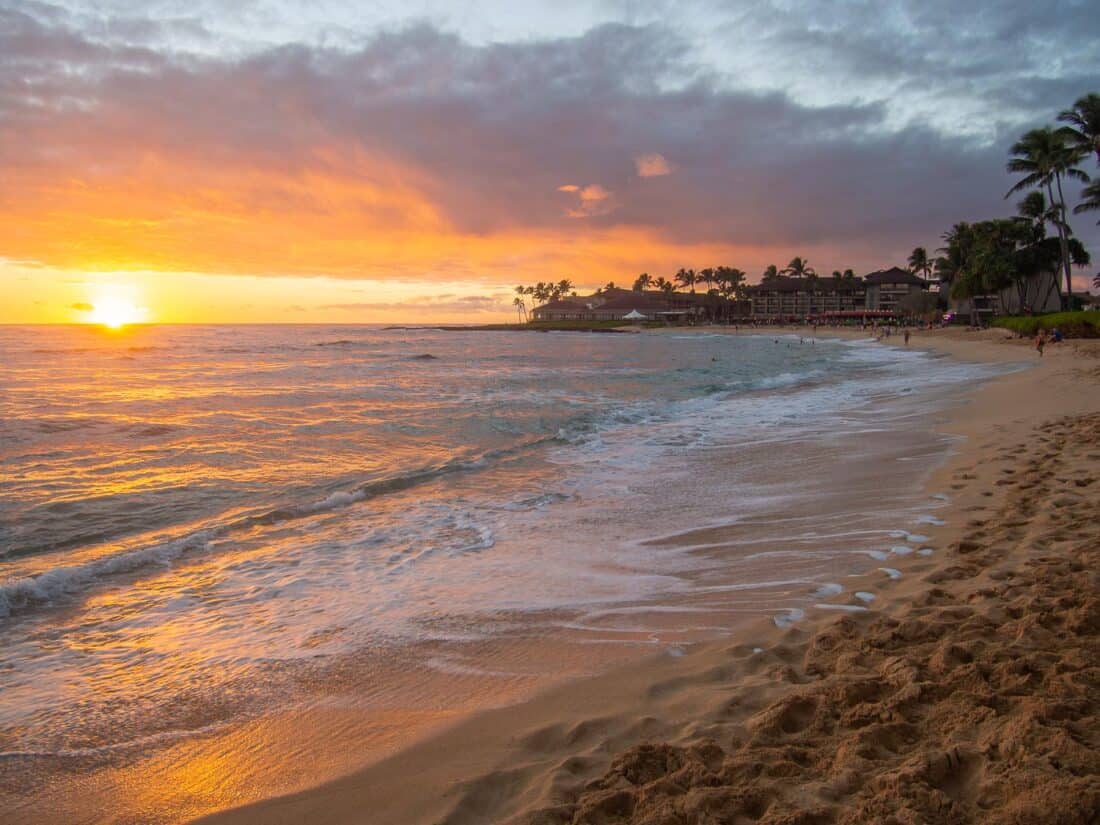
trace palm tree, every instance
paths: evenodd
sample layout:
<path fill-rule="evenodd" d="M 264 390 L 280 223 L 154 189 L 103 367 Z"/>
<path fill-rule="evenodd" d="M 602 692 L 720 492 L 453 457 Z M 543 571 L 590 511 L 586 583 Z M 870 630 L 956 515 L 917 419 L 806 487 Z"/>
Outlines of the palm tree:
<path fill-rule="evenodd" d="M 953 283 L 957 275 L 966 265 L 972 238 L 972 232 L 969 224 L 965 222 L 959 222 L 941 236 L 945 245 L 936 251 L 944 253 L 937 258 L 934 265 L 940 281 L 944 285 L 950 287 Z"/>
<path fill-rule="evenodd" d="M 850 268 L 844 270 L 843 274 L 843 278 L 848 281 L 852 281 L 856 278 L 854 271 Z"/>
<path fill-rule="evenodd" d="M 816 276 L 816 272 L 813 268 L 808 266 L 808 261 L 796 256 L 790 262 L 781 272 L 792 277 L 798 278 L 807 277 L 812 275 Z"/>
<path fill-rule="evenodd" d="M 909 257 L 908 262 L 910 272 L 915 273 L 921 273 L 924 279 L 928 280 L 930 276 L 932 268 L 932 264 L 928 256 L 926 249 L 922 247 L 916 247 Z"/>
<path fill-rule="evenodd" d="M 1075 207 L 1074 212 L 1076 214 L 1092 211 L 1100 210 L 1100 179 L 1091 183 L 1082 190 L 1082 202 Z M 1100 225 L 1100 219 L 1096 222 Z"/>
<path fill-rule="evenodd" d="M 768 266 L 762 274 L 761 281 L 766 281 L 773 280 L 779 277 L 779 271 L 776 265 L 773 264 Z"/>
<path fill-rule="evenodd" d="M 708 288 L 708 292 L 715 282 L 715 268 L 703 268 L 698 274 L 698 280 L 705 284 Z"/>
<path fill-rule="evenodd" d="M 1008 172 L 1025 175 L 1006 194 L 1006 198 L 1021 190 L 1045 187 L 1051 204 L 1057 208 L 1058 218 L 1055 224 L 1058 231 L 1062 266 L 1066 282 L 1067 294 L 1072 300 L 1071 260 L 1068 245 L 1069 228 L 1066 219 L 1065 201 L 1062 189 L 1062 178 L 1066 177 L 1089 182 L 1089 176 L 1073 165 L 1080 159 L 1079 149 L 1069 144 L 1065 131 L 1046 127 L 1026 132 L 1011 148 L 1012 157 L 1006 165 Z"/>
<path fill-rule="evenodd" d="M 517 310 L 517 318 L 519 322 L 527 322 L 527 314 L 525 302 L 522 297 L 517 296 L 513 300 L 513 306 L 515 306 Z"/>
<path fill-rule="evenodd" d="M 643 291 L 652 284 L 652 277 L 647 273 L 643 273 L 638 276 L 633 285 L 633 290 L 639 292 Z"/>
<path fill-rule="evenodd" d="M 730 296 L 739 298 L 744 293 L 747 274 L 742 270 L 735 268 L 726 268 L 726 283 Z"/>
<path fill-rule="evenodd" d="M 1055 271 L 1055 277 L 1047 292 L 1057 289 L 1061 300 L 1060 279 L 1057 274 L 1060 251 L 1059 241 L 1047 237 L 1047 224 L 1056 225 L 1058 218 L 1058 211 L 1049 204 L 1043 192 L 1036 190 L 1028 193 L 1017 205 L 1017 215 L 1012 219 L 1025 230 L 1019 241 L 1017 260 L 1021 274 L 1030 275 L 1045 271 Z M 1027 289 L 1024 280 L 1017 278 L 1021 307 L 1025 304 Z M 1072 260 L 1074 240 L 1070 239 Z M 1042 296 L 1041 306 L 1046 304 L 1046 296 Z"/>
<path fill-rule="evenodd" d="M 559 298 L 569 294 L 573 287 L 571 280 L 567 279 L 561 279 L 556 286 L 557 297 Z"/>
<path fill-rule="evenodd" d="M 972 325 L 977 319 L 977 307 L 974 299 L 983 292 L 980 270 L 971 265 L 972 251 L 976 234 L 968 222 L 958 222 L 942 236 L 946 245 L 937 251 L 945 253 L 936 259 L 935 268 L 941 282 L 953 298 L 970 301 L 971 308 L 970 316 Z"/>
<path fill-rule="evenodd" d="M 730 317 L 730 302 L 733 298 L 738 297 L 742 294 L 746 275 L 743 271 L 732 267 L 720 266 L 714 269 L 712 277 L 717 288 L 711 291 L 723 299 L 726 319 Z"/>
<path fill-rule="evenodd" d="M 1090 93 L 1078 99 L 1071 108 L 1060 113 L 1057 120 L 1070 124 L 1060 130 L 1072 144 L 1078 147 L 1082 154 L 1094 153 L 1100 164 L 1100 94 Z"/>
<path fill-rule="evenodd" d="M 699 280 L 695 270 L 682 268 L 675 274 L 675 280 L 683 286 L 689 287 L 692 294 L 695 294 L 695 285 Z"/>
<path fill-rule="evenodd" d="M 1033 247 L 1044 242 L 1047 238 L 1046 224 L 1056 225 L 1058 218 L 1057 210 L 1052 206 L 1048 204 L 1046 197 L 1041 191 L 1036 190 L 1028 193 L 1022 200 L 1017 203 L 1017 215 L 1012 219 L 1028 227 L 1028 235 L 1027 246 Z"/>

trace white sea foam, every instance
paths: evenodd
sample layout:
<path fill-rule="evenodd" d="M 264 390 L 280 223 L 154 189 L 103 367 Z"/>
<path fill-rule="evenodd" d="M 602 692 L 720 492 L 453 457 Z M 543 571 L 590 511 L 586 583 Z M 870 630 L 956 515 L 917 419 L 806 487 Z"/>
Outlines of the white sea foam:
<path fill-rule="evenodd" d="M 896 580 L 901 578 L 902 574 L 897 568 L 881 567 L 878 569 L 883 572 L 890 578 Z"/>
<path fill-rule="evenodd" d="M 929 514 L 925 514 L 918 517 L 914 522 L 918 524 L 926 524 L 936 526 L 941 526 L 946 523 L 944 520 Z"/>
<path fill-rule="evenodd" d="M 773 622 L 779 628 L 784 629 L 801 620 L 805 617 L 805 610 L 798 608 L 787 608 L 784 613 L 773 616 Z"/>
<path fill-rule="evenodd" d="M 302 513 L 315 513 L 339 507 L 345 507 L 364 500 L 367 494 L 365 489 L 350 491 L 337 491 L 312 504 L 302 508 Z"/>

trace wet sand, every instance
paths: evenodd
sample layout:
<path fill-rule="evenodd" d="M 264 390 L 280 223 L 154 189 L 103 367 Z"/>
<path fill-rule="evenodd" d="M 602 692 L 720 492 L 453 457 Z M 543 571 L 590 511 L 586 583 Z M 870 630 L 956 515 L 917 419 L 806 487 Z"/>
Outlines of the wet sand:
<path fill-rule="evenodd" d="M 207 817 L 204 823 L 445 823 L 972 822 L 1093 822 L 1100 814 L 1097 639 L 1100 625 L 1096 572 L 1100 541 L 1095 500 L 1100 484 L 1100 349 L 1094 341 L 1049 348 L 1041 363 L 1026 343 L 1007 341 L 1004 332 L 915 334 L 911 344 L 981 361 L 1036 361 L 1037 367 L 983 385 L 971 403 L 950 413 L 949 432 L 965 437 L 952 460 L 928 481 L 928 493 L 950 500 L 922 530 L 929 538 L 922 550 L 869 569 L 788 628 L 761 620 L 740 625 L 728 640 L 675 648 L 600 676 L 555 687 L 527 702 L 475 715 L 358 773 L 307 791 Z"/>

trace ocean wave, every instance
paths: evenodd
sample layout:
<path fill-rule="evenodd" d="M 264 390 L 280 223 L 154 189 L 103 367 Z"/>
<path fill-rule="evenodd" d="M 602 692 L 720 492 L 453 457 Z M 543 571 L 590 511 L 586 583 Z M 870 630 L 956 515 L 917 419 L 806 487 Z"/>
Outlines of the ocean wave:
<path fill-rule="evenodd" d="M 187 553 L 206 546 L 225 529 L 207 528 L 179 538 L 145 547 L 110 555 L 81 564 L 57 567 L 37 575 L 6 581 L 0 585 L 0 618 L 6 618 L 18 611 L 47 604 L 58 598 L 86 589 L 89 584 L 107 577 L 130 573 L 152 566 L 163 566 Z"/>
<path fill-rule="evenodd" d="M 185 555 L 203 551 L 216 539 L 259 526 L 271 526 L 343 508 L 380 496 L 405 490 L 451 474 L 483 469 L 494 461 L 553 440 L 540 437 L 511 447 L 489 451 L 477 457 L 458 459 L 362 484 L 348 490 L 337 490 L 318 500 L 303 504 L 280 507 L 239 517 L 230 521 L 205 526 L 186 535 L 150 545 L 122 551 L 82 563 L 56 567 L 39 574 L 13 579 L 0 583 L 0 620 L 32 608 L 46 606 L 59 599 L 85 591 L 104 579 L 168 565 Z M 492 537 L 479 534 L 477 538 L 457 550 L 458 554 L 492 547 Z"/>

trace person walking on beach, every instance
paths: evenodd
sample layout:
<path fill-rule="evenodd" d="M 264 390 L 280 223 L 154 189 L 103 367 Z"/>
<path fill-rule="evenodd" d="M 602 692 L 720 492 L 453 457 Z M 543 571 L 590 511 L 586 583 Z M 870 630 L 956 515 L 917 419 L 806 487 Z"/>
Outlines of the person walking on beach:
<path fill-rule="evenodd" d="M 1036 338 L 1035 344 L 1039 357 L 1043 356 L 1046 340 L 1045 331 L 1040 330 Z"/>
<path fill-rule="evenodd" d="M 903 336 L 905 345 L 908 346 L 910 341 L 910 329 L 906 328 Z"/>

